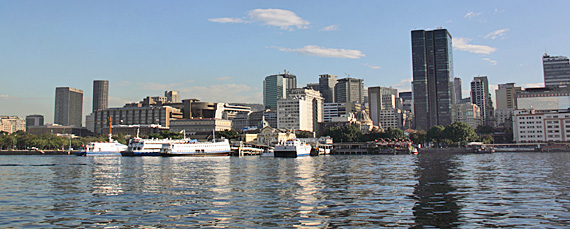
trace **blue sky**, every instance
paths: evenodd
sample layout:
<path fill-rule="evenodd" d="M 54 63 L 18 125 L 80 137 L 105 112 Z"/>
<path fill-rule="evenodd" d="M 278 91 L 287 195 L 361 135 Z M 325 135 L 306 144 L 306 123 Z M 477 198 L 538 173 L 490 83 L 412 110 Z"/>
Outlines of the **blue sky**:
<path fill-rule="evenodd" d="M 53 113 L 55 88 L 61 85 L 84 90 L 84 116 L 91 112 L 92 80 L 105 79 L 110 81 L 110 107 L 119 107 L 128 102 L 138 101 L 147 96 L 163 95 L 165 90 L 179 90 L 182 98 L 198 98 L 203 101 L 262 103 L 262 82 L 265 76 L 282 72 L 286 69 L 297 76 L 299 85 L 318 81 L 318 75 L 325 73 L 364 79 L 365 86 L 390 86 L 409 91 L 411 78 L 411 62 L 410 31 L 416 29 L 432 29 L 440 27 L 448 29 L 454 39 L 454 74 L 463 80 L 464 97 L 468 96 L 468 85 L 474 76 L 486 75 L 493 86 L 501 83 L 514 82 L 521 86 L 537 86 L 543 83 L 541 55 L 546 51 L 551 55 L 570 56 L 570 25 L 567 18 L 570 1 L 228 1 L 15 1 L 0 1 L 0 114 L 24 116 L 31 114 L 44 114 L 47 123 L 53 122 Z"/>

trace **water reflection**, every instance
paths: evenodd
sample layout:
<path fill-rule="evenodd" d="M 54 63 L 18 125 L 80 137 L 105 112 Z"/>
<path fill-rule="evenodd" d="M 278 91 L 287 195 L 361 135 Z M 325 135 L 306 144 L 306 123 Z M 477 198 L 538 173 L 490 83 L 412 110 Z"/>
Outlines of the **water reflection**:
<path fill-rule="evenodd" d="M 415 218 L 415 227 L 428 227 L 447 228 L 459 226 L 459 215 L 460 207 L 457 203 L 459 197 L 453 194 L 457 189 L 450 184 L 450 180 L 457 179 L 457 175 L 452 172 L 462 165 L 455 160 L 455 155 L 447 153 L 438 153 L 436 154 L 429 154 L 419 155 L 416 172 L 418 177 L 418 182 L 413 193 L 418 202 L 413 206 L 413 211 Z"/>

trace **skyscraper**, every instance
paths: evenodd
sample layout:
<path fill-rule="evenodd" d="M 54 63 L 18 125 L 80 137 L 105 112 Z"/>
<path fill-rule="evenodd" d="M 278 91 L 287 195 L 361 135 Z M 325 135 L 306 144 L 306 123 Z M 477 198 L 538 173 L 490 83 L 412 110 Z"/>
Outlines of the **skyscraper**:
<path fill-rule="evenodd" d="M 167 98 L 166 102 L 173 103 L 179 103 L 180 101 L 179 92 L 177 91 L 165 91 L 165 97 Z"/>
<path fill-rule="evenodd" d="M 420 129 L 427 130 L 433 126 L 438 125 L 448 125 L 452 122 L 451 106 L 454 94 L 453 85 L 452 42 L 452 38 L 449 32 L 445 29 L 439 29 L 430 31 L 420 30 L 411 31 L 412 47 L 413 81 L 412 83 L 416 129 Z"/>
<path fill-rule="evenodd" d="M 349 103 L 349 102 L 361 104 L 365 103 L 364 96 L 363 79 L 348 78 L 344 78 L 339 80 L 335 86 L 334 95 L 336 103 Z"/>
<path fill-rule="evenodd" d="M 57 87 L 55 97 L 54 122 L 56 124 L 64 125 L 68 126 L 68 125 L 80 127 L 82 126 L 82 119 L 83 91 L 81 90 L 69 87 Z"/>
<path fill-rule="evenodd" d="M 285 70 L 283 74 L 270 75 L 266 77 L 263 83 L 263 102 L 266 109 L 277 109 L 277 100 L 281 98 L 286 98 L 289 89 L 296 88 L 296 76 L 291 74 Z"/>
<path fill-rule="evenodd" d="M 455 77 L 454 80 L 453 84 L 455 96 L 455 100 L 452 102 L 455 104 L 460 102 L 462 98 L 462 82 L 461 78 Z"/>
<path fill-rule="evenodd" d="M 480 110 L 480 116 L 483 122 L 483 125 L 487 125 L 494 126 L 493 119 L 494 121 L 494 112 L 491 97 L 489 91 L 488 79 L 485 75 L 480 77 L 475 77 L 471 83 L 471 103 L 479 106 Z"/>
<path fill-rule="evenodd" d="M 323 98 L 325 103 L 333 103 L 335 102 L 334 98 L 335 98 L 334 90 L 335 86 L 337 83 L 337 77 L 339 76 L 327 74 L 322 74 L 324 75 L 320 75 L 319 82 L 319 90 Z"/>
<path fill-rule="evenodd" d="M 564 56 L 549 56 L 546 52 L 543 56 L 543 67 L 545 87 L 552 88 L 550 87 L 569 86 L 570 84 L 570 63 L 568 57 Z"/>
<path fill-rule="evenodd" d="M 393 114 L 392 115 L 399 114 L 401 117 L 401 110 L 396 107 L 396 101 L 398 93 L 397 89 L 384 87 L 368 87 L 368 100 L 370 118 L 375 126 L 379 126 L 384 128 L 389 127 L 394 127 L 398 128 L 401 126 L 396 123 L 392 123 L 392 125 L 388 125 L 387 120 L 394 120 L 392 119 L 388 119 L 387 114 Z M 396 110 L 398 111 L 391 111 Z"/>
<path fill-rule="evenodd" d="M 511 119 L 514 113 L 516 106 L 515 99 L 516 94 L 522 91 L 521 87 L 516 87 L 514 83 L 507 83 L 505 84 L 499 84 L 495 94 L 496 94 L 496 104 L 495 117 L 497 121 L 497 126 L 504 126 L 507 121 Z"/>
<path fill-rule="evenodd" d="M 43 126 L 44 124 L 44 116 L 42 115 L 30 115 L 26 116 L 26 131 L 28 131 L 28 128 L 32 126 Z"/>
<path fill-rule="evenodd" d="M 93 105 L 92 112 L 102 109 L 107 109 L 108 107 L 108 99 L 109 81 L 107 80 L 94 80 L 93 83 Z"/>

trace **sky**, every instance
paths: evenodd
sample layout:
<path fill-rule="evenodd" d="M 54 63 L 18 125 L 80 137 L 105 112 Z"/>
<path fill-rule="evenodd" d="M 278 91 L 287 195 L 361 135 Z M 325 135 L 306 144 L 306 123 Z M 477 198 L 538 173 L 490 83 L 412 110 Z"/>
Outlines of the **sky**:
<path fill-rule="evenodd" d="M 297 76 L 298 86 L 318 82 L 319 74 L 325 74 L 364 79 L 365 86 L 391 86 L 403 91 L 410 91 L 411 74 L 411 30 L 446 28 L 453 37 L 453 55 L 454 75 L 462 79 L 463 97 L 468 97 L 470 83 L 475 76 L 488 76 L 493 94 L 498 84 L 513 82 L 522 87 L 543 86 L 542 56 L 545 52 L 554 56 L 570 56 L 570 24 L 568 20 L 569 1 L 358 1 L 130 1 L 71 1 L 0 0 L 0 115 L 16 115 L 22 117 L 32 114 L 44 114 L 46 123 L 53 123 L 55 87 L 71 87 L 84 90 L 83 116 L 91 113 L 93 80 L 110 80 L 109 107 L 122 107 L 125 103 L 136 102 L 147 96 L 163 96 L 165 90 L 179 91 L 182 99 L 195 98 L 210 102 L 245 103 L 262 103 L 263 80 L 266 76 L 281 73 L 285 70 Z"/>

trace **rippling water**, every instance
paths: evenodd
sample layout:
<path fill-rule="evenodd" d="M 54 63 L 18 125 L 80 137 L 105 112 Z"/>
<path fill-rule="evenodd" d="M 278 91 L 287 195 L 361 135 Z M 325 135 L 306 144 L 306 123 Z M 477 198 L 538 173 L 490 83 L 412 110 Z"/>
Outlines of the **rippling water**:
<path fill-rule="evenodd" d="M 535 227 L 564 228 L 570 226 L 570 153 L 497 153 L 481 155 L 435 154 L 411 155 L 345 156 L 329 156 L 296 158 L 232 157 L 198 158 L 118 157 L 32 156 L 0 156 L 0 226 L 5 227 L 212 227 L 403 227 L 464 227 L 469 228 L 492 227 Z"/>

